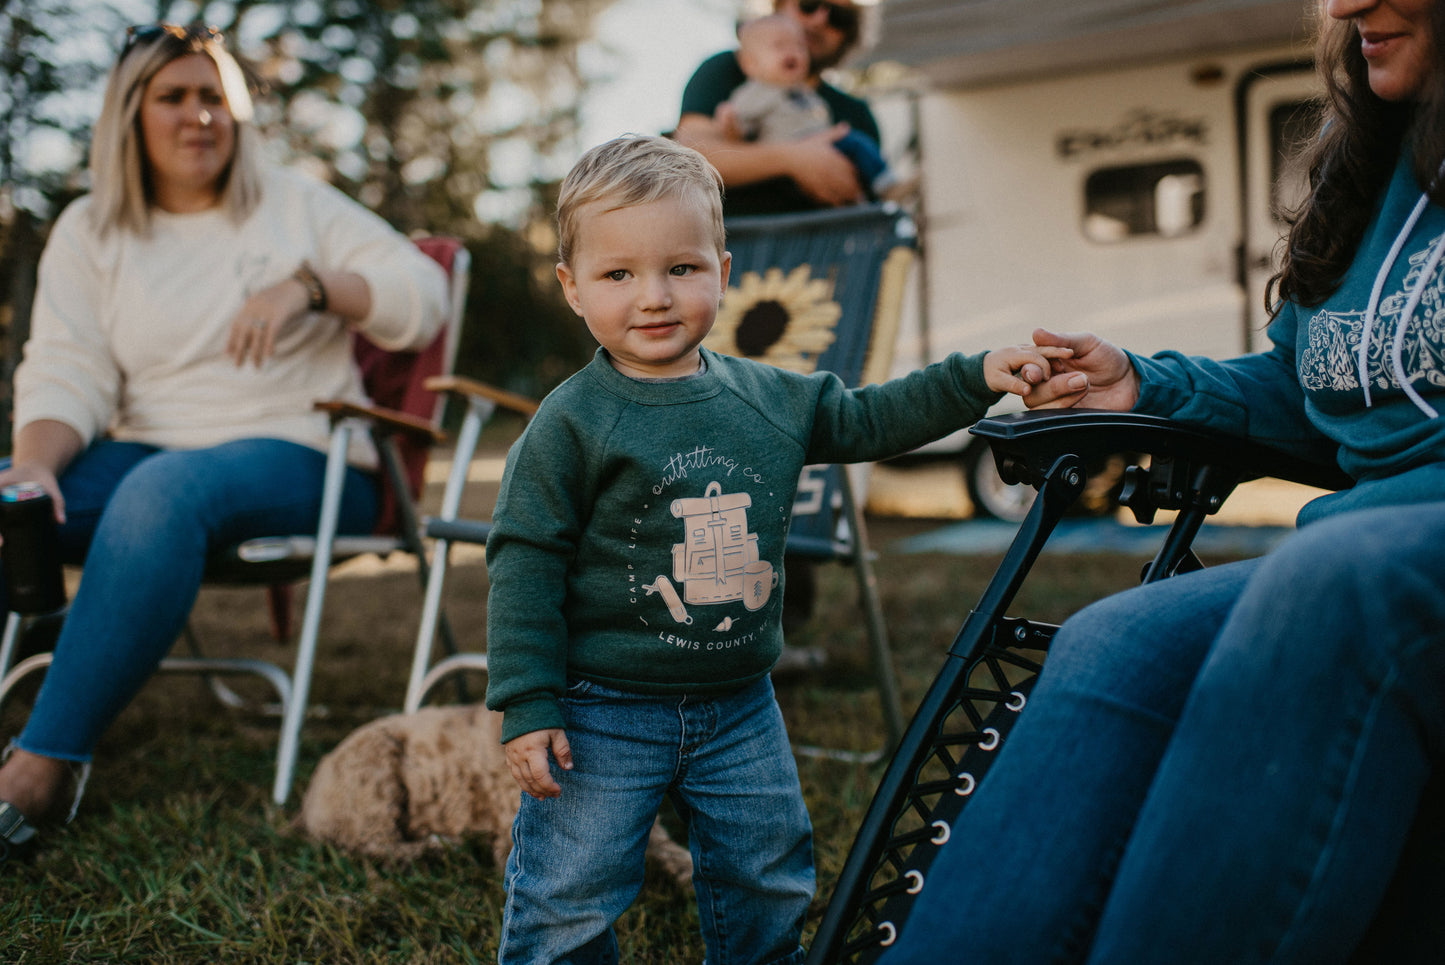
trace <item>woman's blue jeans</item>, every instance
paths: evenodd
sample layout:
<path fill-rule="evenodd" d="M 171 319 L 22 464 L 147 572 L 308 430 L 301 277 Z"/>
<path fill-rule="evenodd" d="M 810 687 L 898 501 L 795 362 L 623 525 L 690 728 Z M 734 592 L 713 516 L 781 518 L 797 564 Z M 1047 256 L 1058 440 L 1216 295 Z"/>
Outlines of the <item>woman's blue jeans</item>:
<path fill-rule="evenodd" d="M 246 439 L 198 450 L 160 450 L 152 446 L 108 440 L 94 444 L 76 458 L 59 479 L 68 517 L 60 532 L 63 559 L 85 566 L 56 645 L 54 658 L 17 746 L 32 753 L 72 761 L 88 761 L 99 737 L 147 680 L 180 634 L 199 589 L 209 551 L 256 536 L 314 533 L 318 523 L 326 455 L 306 446 L 274 439 Z M 377 514 L 377 484 L 372 474 L 352 468 L 346 478 L 339 533 L 370 533 Z"/>
<path fill-rule="evenodd" d="M 1118 594 L 1080 611 L 1060 628 L 1032 699 L 934 865 L 898 945 L 881 960 L 887 964 L 964 960 L 993 963 L 1326 963 L 1347 961 L 1379 908 L 1445 735 L 1445 503 L 1348 512 L 1304 527 L 1263 559 L 1215 567 Z"/>
<path fill-rule="evenodd" d="M 587 682 L 573 684 L 562 702 L 574 769 L 551 768 L 562 789 L 560 797 L 540 802 L 525 794 L 513 828 L 513 848 L 506 867 L 507 900 L 499 952 L 500 963 L 618 963 L 620 954 L 612 926 L 643 886 L 646 839 L 665 795 L 688 825 L 696 894 L 708 965 L 729 965 L 802 962 L 801 929 L 814 888 L 810 821 L 801 794 L 796 767 L 769 679 L 765 678 L 734 694 L 711 696 L 660 696 L 629 693 Z"/>

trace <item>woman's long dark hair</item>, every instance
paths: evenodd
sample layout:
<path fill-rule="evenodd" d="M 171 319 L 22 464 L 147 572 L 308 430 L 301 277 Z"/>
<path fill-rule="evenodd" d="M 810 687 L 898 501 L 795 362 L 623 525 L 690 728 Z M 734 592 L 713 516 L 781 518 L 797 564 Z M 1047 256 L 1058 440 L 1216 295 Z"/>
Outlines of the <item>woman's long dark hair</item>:
<path fill-rule="evenodd" d="M 1445 155 L 1445 9 L 1445 0 L 1438 0 L 1431 9 L 1430 26 L 1434 57 L 1430 75 L 1418 99 L 1406 102 L 1384 101 L 1369 88 L 1367 63 L 1362 55 L 1359 36 L 1353 22 L 1329 20 L 1321 9 L 1315 62 L 1326 87 L 1323 129 L 1306 154 L 1310 190 L 1300 210 L 1293 216 L 1280 271 L 1266 290 L 1266 303 L 1272 314 L 1287 300 L 1306 306 L 1317 306 L 1336 290 L 1353 259 L 1408 134 L 1411 142 L 1415 178 L 1428 189 L 1435 204 L 1445 204 L 1445 185 L 1437 175 Z"/>

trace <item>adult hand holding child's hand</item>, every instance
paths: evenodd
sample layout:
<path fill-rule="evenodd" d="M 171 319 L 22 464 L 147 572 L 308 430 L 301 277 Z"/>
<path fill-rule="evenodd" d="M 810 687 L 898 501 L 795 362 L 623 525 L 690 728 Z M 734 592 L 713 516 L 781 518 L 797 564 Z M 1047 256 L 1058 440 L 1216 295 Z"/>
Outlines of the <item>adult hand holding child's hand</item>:
<path fill-rule="evenodd" d="M 1029 409 L 1079 407 L 1126 411 L 1138 401 L 1140 380 L 1127 355 L 1123 350 L 1091 333 L 1055 333 L 1039 327 L 1032 334 L 1034 342 L 1041 352 L 1056 348 L 1069 349 L 1067 355 L 1051 355 L 1052 375 L 1023 396 Z"/>

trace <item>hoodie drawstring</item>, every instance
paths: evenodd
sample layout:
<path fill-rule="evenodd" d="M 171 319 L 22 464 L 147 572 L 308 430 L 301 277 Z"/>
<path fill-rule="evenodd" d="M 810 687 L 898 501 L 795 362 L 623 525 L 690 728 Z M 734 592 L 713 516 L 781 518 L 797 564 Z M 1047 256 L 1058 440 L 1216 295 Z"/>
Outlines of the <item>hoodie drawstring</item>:
<path fill-rule="evenodd" d="M 1366 407 L 1372 407 L 1371 387 L 1368 372 L 1368 352 L 1377 316 L 1378 306 L 1386 280 L 1408 237 L 1418 222 L 1430 200 L 1428 191 L 1422 193 L 1395 239 L 1375 279 L 1366 309 L 1357 356 L 1358 373 Z M 1437 411 L 1414 389 L 1403 367 L 1403 340 L 1410 321 L 1418 307 L 1429 279 L 1433 277 L 1445 251 L 1445 236 L 1441 242 L 1434 246 L 1415 283 L 1397 321 L 1390 352 L 1391 369 L 1402 389 L 1416 407 L 1431 419 L 1438 417 Z M 1437 178 L 1445 175 L 1444 164 Z"/>

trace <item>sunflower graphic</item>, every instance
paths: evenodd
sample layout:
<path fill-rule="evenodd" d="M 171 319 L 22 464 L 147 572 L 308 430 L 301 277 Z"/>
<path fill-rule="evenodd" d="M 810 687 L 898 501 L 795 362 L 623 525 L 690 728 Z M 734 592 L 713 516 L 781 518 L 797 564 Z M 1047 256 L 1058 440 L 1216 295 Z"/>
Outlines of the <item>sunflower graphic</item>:
<path fill-rule="evenodd" d="M 803 264 L 786 274 L 779 268 L 769 268 L 761 275 L 752 271 L 744 272 L 736 285 L 727 288 L 713 329 L 703 344 L 720 353 L 746 357 L 805 374 L 813 372 L 821 355 L 834 342 L 836 325 L 842 313 L 841 307 L 831 299 L 831 287 L 825 279 L 811 277 L 810 265 Z"/>

